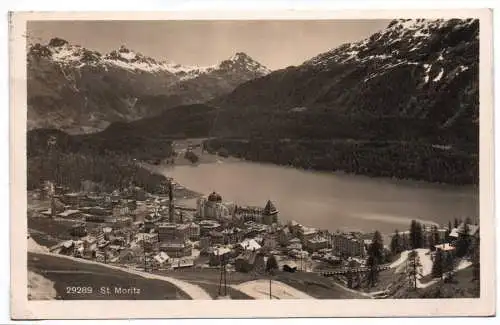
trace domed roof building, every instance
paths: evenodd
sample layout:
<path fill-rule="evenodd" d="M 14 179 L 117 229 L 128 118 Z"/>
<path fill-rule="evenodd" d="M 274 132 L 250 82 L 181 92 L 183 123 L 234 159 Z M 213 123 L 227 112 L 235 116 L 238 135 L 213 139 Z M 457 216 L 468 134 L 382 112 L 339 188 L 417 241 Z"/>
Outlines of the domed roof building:
<path fill-rule="evenodd" d="M 222 202 L 222 198 L 220 194 L 219 194 L 214 191 L 214 192 L 211 193 L 208 197 L 208 201 L 215 202 Z"/>

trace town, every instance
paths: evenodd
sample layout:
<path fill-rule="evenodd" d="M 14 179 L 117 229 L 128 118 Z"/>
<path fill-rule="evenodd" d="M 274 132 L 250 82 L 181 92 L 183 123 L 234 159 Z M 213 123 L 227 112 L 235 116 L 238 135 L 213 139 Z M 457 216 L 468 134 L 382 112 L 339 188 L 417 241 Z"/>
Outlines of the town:
<path fill-rule="evenodd" d="M 52 253 L 76 257 L 148 272 L 168 272 L 190 268 L 202 269 L 207 268 L 221 270 L 221 284 L 226 272 L 236 272 L 262 274 L 269 272 L 269 259 L 275 260 L 275 268 L 285 272 L 311 272 L 330 277 L 349 288 L 358 288 L 361 284 L 360 274 L 368 273 L 371 269 L 370 252 L 377 234 L 370 233 L 330 231 L 308 227 L 293 221 L 282 222 L 277 206 L 270 200 L 260 206 L 241 206 L 231 202 L 225 202 L 219 193 L 213 192 L 196 199 L 196 206 L 188 206 L 174 194 L 182 186 L 169 179 L 162 186 L 163 194 L 151 194 L 132 184 L 126 188 L 108 193 L 97 193 L 83 189 L 79 192 L 72 192 L 51 182 L 44 182 L 41 188 L 29 193 L 30 210 L 29 215 L 30 235 L 39 242 L 48 246 Z M 469 256 L 479 232 L 479 226 L 469 218 L 463 222 L 458 221 L 445 227 L 412 223 L 412 229 L 391 234 L 391 243 L 380 247 L 381 254 L 377 264 L 377 270 L 382 271 L 399 265 L 397 259 L 402 260 L 404 253 L 407 260 L 409 250 L 417 248 L 432 252 L 431 261 L 453 255 Z M 470 240 L 466 252 L 456 252 L 461 249 L 457 242 L 464 233 Z"/>

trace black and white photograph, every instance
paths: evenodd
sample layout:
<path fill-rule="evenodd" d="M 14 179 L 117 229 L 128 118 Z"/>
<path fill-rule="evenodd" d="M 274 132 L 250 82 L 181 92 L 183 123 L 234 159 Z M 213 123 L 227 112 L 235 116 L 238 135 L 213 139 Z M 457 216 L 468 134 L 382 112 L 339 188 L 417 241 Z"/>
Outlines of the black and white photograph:
<path fill-rule="evenodd" d="M 25 159 L 25 208 L 11 217 L 23 220 L 27 252 L 13 258 L 25 259 L 27 301 L 91 300 L 264 300 L 278 303 L 284 300 L 328 300 L 333 306 L 344 299 L 375 303 L 379 300 L 435 299 L 484 299 L 483 267 L 494 268 L 481 257 L 481 243 L 493 217 L 480 204 L 480 176 L 493 177 L 480 168 L 480 147 L 489 139 L 480 135 L 480 73 L 480 32 L 490 27 L 474 14 L 451 16 L 443 12 L 443 17 L 357 17 L 326 19 L 26 19 L 22 37 L 25 75 L 24 113 Z"/>

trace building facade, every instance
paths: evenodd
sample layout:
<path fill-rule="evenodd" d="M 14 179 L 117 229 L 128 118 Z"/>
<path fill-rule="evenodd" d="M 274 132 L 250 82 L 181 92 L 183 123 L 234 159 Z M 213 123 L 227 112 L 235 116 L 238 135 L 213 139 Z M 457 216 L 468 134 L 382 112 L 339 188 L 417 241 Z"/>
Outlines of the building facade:
<path fill-rule="evenodd" d="M 200 232 L 200 236 L 207 236 L 213 231 L 221 230 L 221 225 L 217 222 L 213 220 L 203 220 L 199 222 Z"/>
<path fill-rule="evenodd" d="M 192 222 L 188 224 L 188 230 L 189 234 L 188 236 L 190 240 L 194 241 L 198 241 L 200 238 L 200 226 L 197 224 L 193 222 Z"/>
<path fill-rule="evenodd" d="M 329 247 L 329 243 L 328 239 L 323 237 L 317 236 L 317 237 L 307 240 L 306 243 L 305 247 L 307 251 L 312 252 L 316 252 L 322 249 L 328 248 Z"/>
<path fill-rule="evenodd" d="M 175 241 L 179 242 L 184 241 L 188 241 L 191 234 L 190 232 L 191 228 L 189 224 L 185 224 L 163 223 L 157 224 L 158 238 L 159 242 L 166 242 L 170 241 L 171 242 Z"/>
<path fill-rule="evenodd" d="M 352 234 L 347 234 L 338 232 L 332 235 L 333 250 L 336 255 L 347 256 L 353 256 L 351 257 L 358 256 L 363 257 L 366 255 L 365 244 L 363 239 L 356 236 Z"/>
<path fill-rule="evenodd" d="M 159 246 L 160 251 L 164 252 L 169 256 L 175 258 L 191 256 L 192 254 L 192 244 L 189 242 L 162 242 Z"/>

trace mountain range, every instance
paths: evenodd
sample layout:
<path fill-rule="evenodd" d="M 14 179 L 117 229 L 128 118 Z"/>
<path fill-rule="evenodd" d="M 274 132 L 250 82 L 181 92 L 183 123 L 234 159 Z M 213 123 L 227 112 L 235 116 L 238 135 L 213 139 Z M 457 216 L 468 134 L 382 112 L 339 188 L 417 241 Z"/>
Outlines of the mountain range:
<path fill-rule="evenodd" d="M 72 45 L 60 38 L 53 38 L 45 46 L 39 43 L 30 45 L 27 56 L 28 118 L 28 128 L 51 127 L 78 133 L 101 130 L 113 122 L 130 121 L 156 115 L 171 107 L 187 104 L 202 102 L 226 94 L 245 81 L 262 76 L 271 71 L 241 51 L 216 65 L 207 67 L 185 66 L 165 61 L 159 61 L 141 54 L 122 46 L 118 49 L 104 54 L 76 45 Z"/>
<path fill-rule="evenodd" d="M 221 119 L 220 128 L 224 134 L 247 136 L 267 131 L 269 136 L 286 137 L 345 137 L 351 134 L 339 134 L 339 127 L 347 124 L 354 128 L 352 137 L 359 138 L 362 132 L 370 132 L 363 137 L 381 138 L 387 132 L 392 133 L 397 125 L 406 126 L 398 130 L 398 137 L 406 137 L 405 132 L 415 132 L 406 136 L 412 138 L 429 132 L 437 137 L 434 141 L 453 141 L 464 131 L 463 137 L 473 141 L 477 138 L 479 109 L 479 22 L 475 20 L 392 20 L 387 28 L 359 42 L 349 43 L 317 56 L 296 67 L 291 67 L 245 83 L 226 96 L 217 100 L 212 104 L 228 109 L 228 122 L 240 114 L 253 114 L 252 123 L 234 126 Z M 406 123 L 419 126 L 407 128 Z M 376 124 L 376 128 L 362 126 Z"/>
<path fill-rule="evenodd" d="M 452 183 L 474 183 L 478 182 L 479 113 L 479 21 L 475 19 L 430 20 L 426 19 L 395 19 L 385 28 L 365 39 L 342 45 L 312 58 L 299 65 L 271 72 L 262 70 L 256 78 L 249 78 L 227 93 L 213 96 L 206 100 L 156 111 L 159 115 L 134 121 L 113 123 L 102 132 L 93 136 L 109 139 L 114 137 L 150 139 L 185 137 L 211 137 L 204 145 L 210 151 L 216 152 L 223 149 L 232 155 L 247 159 L 321 170 L 338 170 L 375 176 L 384 176 Z"/>

